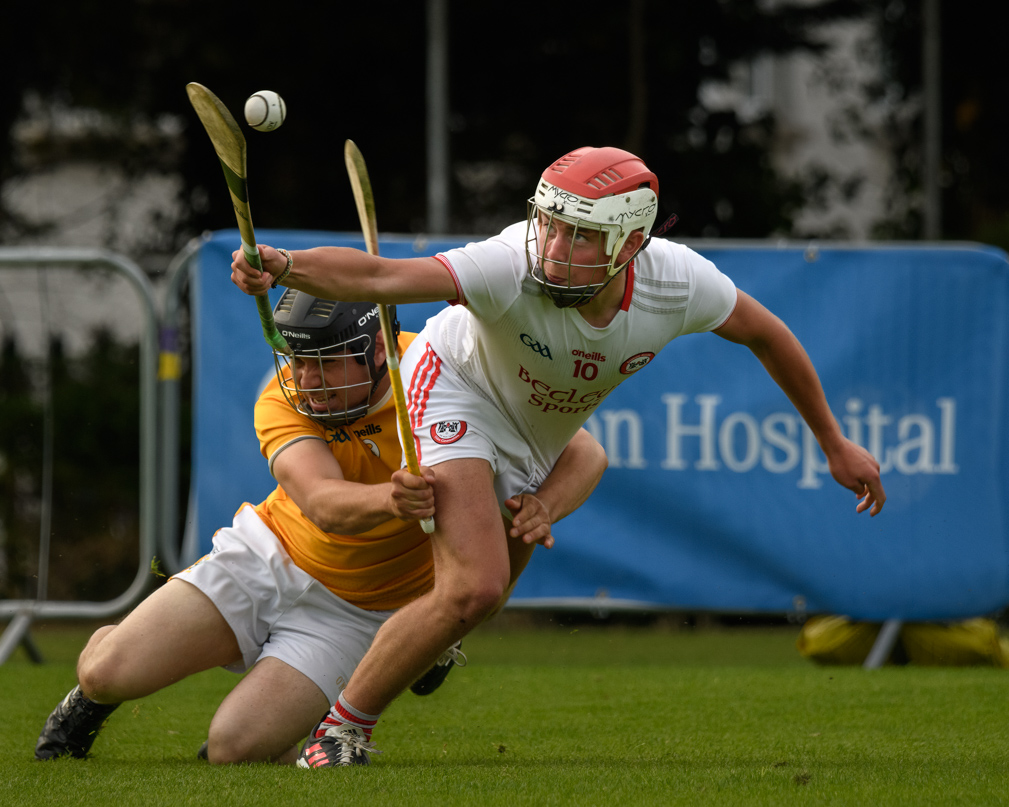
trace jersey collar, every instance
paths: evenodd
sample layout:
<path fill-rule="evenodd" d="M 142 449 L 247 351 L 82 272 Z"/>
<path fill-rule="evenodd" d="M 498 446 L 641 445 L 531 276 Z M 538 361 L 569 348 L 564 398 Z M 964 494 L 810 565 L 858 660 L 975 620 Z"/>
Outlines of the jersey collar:
<path fill-rule="evenodd" d="M 634 276 L 634 261 L 632 258 L 627 267 L 627 276 L 624 296 L 622 301 L 620 310 L 625 311 L 629 310 L 633 294 Z"/>

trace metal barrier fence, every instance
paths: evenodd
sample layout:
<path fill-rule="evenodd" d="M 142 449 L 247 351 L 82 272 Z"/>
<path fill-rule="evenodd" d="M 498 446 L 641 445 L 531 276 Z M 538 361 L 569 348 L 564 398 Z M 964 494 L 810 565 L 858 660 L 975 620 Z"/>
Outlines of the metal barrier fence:
<path fill-rule="evenodd" d="M 184 291 L 190 282 L 197 255 L 207 238 L 194 238 L 173 260 L 166 273 L 166 283 L 160 330 L 160 344 L 161 350 L 158 375 L 159 421 L 158 465 L 159 469 L 158 552 L 168 572 L 174 574 L 186 567 L 196 558 L 197 537 L 193 529 L 194 515 L 187 521 L 185 533 L 180 551 L 177 511 L 180 493 L 179 488 L 180 454 L 181 342 L 180 323 Z"/>
<path fill-rule="evenodd" d="M 30 635 L 31 622 L 41 618 L 82 619 L 111 617 L 129 609 L 144 595 L 151 581 L 151 564 L 155 553 L 157 522 L 157 469 L 156 460 L 157 414 L 158 319 L 152 285 L 136 264 L 121 256 L 104 250 L 65 248 L 24 247 L 20 248 L 0 248 L 0 269 L 45 271 L 50 268 L 69 268 L 87 270 L 109 270 L 126 278 L 136 293 L 142 317 L 140 347 L 139 500 L 139 564 L 135 577 L 127 589 L 114 598 L 103 602 L 83 601 L 51 601 L 46 598 L 49 560 L 49 538 L 47 526 L 51 513 L 47 512 L 47 484 L 43 485 L 42 527 L 40 531 L 38 586 L 36 599 L 0 600 L 0 620 L 9 620 L 0 640 L 0 664 L 4 663 L 19 645 L 23 645 L 34 661 L 41 661 L 41 656 Z M 52 444 L 50 427 L 44 424 L 44 455 L 51 458 Z"/>

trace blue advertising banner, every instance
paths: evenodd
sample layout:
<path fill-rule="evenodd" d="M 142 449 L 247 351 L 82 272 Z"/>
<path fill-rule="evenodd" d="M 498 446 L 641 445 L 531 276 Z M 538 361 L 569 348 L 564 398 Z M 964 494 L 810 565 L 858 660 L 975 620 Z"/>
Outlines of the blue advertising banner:
<path fill-rule="evenodd" d="M 1004 503 L 1009 472 L 1006 428 L 1009 264 L 1003 251 L 973 244 L 865 247 L 701 243 L 693 246 L 786 322 L 804 344 L 820 374 L 829 404 L 846 434 L 880 459 L 888 500 L 880 516 L 855 515 L 855 495 L 833 483 L 821 451 L 792 406 L 749 351 L 708 333 L 682 337 L 608 397 L 586 425 L 607 450 L 610 466 L 588 504 L 555 527 L 556 547 L 537 551 L 512 599 L 525 605 L 617 607 L 776 613 L 799 611 L 840 613 L 863 619 L 945 619 L 988 613 L 1009 603 L 1009 547 Z M 193 498 L 200 546 L 207 551 L 214 530 L 227 525 L 240 503 L 264 499 L 274 485 L 254 434 L 252 408 L 258 392 L 273 371 L 271 354 L 262 337 L 254 304 L 230 283 L 231 251 L 240 243 L 236 230 L 216 233 L 201 249 L 194 291 L 196 386 Z M 360 237 L 339 233 L 263 230 L 260 240 L 294 249 L 329 243 L 364 248 Z M 383 236 L 380 251 L 394 257 L 435 254 L 467 239 L 423 240 Z M 399 307 L 403 328 L 416 331 L 442 304 Z"/>

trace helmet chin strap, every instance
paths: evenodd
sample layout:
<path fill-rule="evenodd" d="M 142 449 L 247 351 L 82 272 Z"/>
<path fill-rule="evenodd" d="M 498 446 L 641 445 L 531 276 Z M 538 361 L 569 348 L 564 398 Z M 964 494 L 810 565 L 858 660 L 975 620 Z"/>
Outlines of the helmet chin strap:
<path fill-rule="evenodd" d="M 368 400 L 370 405 L 371 400 L 381 383 L 388 373 L 388 364 L 384 362 L 380 369 L 375 369 L 373 362 L 373 356 L 369 356 L 368 364 L 370 372 L 376 377 L 370 391 Z"/>
<path fill-rule="evenodd" d="M 371 386 L 365 403 L 360 404 L 352 409 L 347 409 L 342 415 L 334 416 L 332 425 L 349 426 L 366 415 L 372 406 L 372 400 L 379 386 L 388 373 L 387 363 L 383 363 L 381 368 L 375 368 L 373 353 L 368 353 L 365 357 L 369 372 L 375 379 Z"/>
<path fill-rule="evenodd" d="M 605 282 L 601 284 L 594 294 L 587 300 L 576 307 L 581 307 L 595 299 L 597 297 L 607 288 L 609 284 L 619 276 L 627 266 L 626 263 L 621 269 L 609 276 L 609 277 Z"/>
<path fill-rule="evenodd" d="M 634 259 L 647 245 L 650 240 L 649 236 L 628 260 L 617 270 L 608 276 L 607 280 L 601 283 L 575 287 L 569 286 L 558 286 L 547 282 L 541 266 L 537 268 L 544 279 L 538 279 L 544 291 L 557 308 L 580 308 L 586 305 L 596 298 L 615 279 L 621 275 Z M 585 292 L 593 286 L 598 286 L 594 291 L 583 299 Z M 564 296 L 570 296 L 575 299 L 564 302 Z"/>
<path fill-rule="evenodd" d="M 617 273 L 610 275 L 604 282 L 579 286 L 563 286 L 547 281 L 541 267 L 536 267 L 540 277 L 533 276 L 539 282 L 545 293 L 557 308 L 580 308 L 586 305 L 596 298 L 621 272 L 623 267 Z"/>

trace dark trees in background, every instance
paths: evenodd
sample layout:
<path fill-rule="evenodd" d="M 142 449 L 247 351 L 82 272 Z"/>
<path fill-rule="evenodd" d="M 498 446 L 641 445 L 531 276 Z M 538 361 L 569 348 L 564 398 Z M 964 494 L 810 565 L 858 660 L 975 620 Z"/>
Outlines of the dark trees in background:
<path fill-rule="evenodd" d="M 968 14 L 960 4 L 940 0 L 939 35 L 941 39 L 940 72 L 942 147 L 940 178 L 942 189 L 942 236 L 947 239 L 973 240 L 1009 248 L 1009 153 L 1004 146 L 1009 117 L 1004 78 L 1007 66 L 1003 25 L 993 19 L 991 7 L 973 9 Z M 923 80 L 922 45 L 922 0 L 879 2 L 872 2 L 883 37 L 886 70 L 874 92 L 881 94 L 888 93 L 900 99 L 920 93 Z M 894 122 L 892 137 L 894 155 L 899 168 L 897 193 L 920 193 L 923 128 L 921 114 L 902 123 Z M 921 231 L 916 220 L 896 224 L 880 234 L 885 237 L 914 237 Z"/>
<path fill-rule="evenodd" d="M 426 4 L 245 3 L 239 16 L 230 5 L 176 0 L 82 0 L 50 6 L 29 3 L 16 42 L 12 73 L 0 88 L 0 130 L 9 133 L 27 92 L 47 103 L 97 108 L 111 115 L 111 125 L 85 138 L 36 141 L 30 160 L 8 140 L 0 151 L 0 182 L 36 170 L 40 162 L 98 155 L 135 171 L 181 172 L 187 219 L 158 246 L 169 253 L 196 231 L 230 226 L 231 214 L 215 157 L 186 100 L 185 83 L 196 79 L 212 89 L 239 115 L 246 95 L 262 87 L 278 90 L 289 103 L 285 128 L 269 135 L 249 131 L 251 202 L 257 226 L 355 230 L 356 220 L 340 153 L 344 138 L 354 138 L 369 161 L 382 231 L 423 232 L 426 220 L 425 93 Z M 763 237 L 786 234 L 802 200 L 799 187 L 776 176 L 766 154 L 775 123 L 768 117 L 743 122 L 733 113 L 706 114 L 696 100 L 703 80 L 724 77 L 733 60 L 818 47 L 816 22 L 865 13 L 877 21 L 886 47 L 886 72 L 869 92 L 914 96 L 921 88 L 920 3 L 912 0 L 835 0 L 814 6 L 753 3 L 749 0 L 582 2 L 575 6 L 519 0 L 468 4 L 449 0 L 450 150 L 453 168 L 451 231 L 484 234 L 520 217 L 536 176 L 550 161 L 580 144 L 614 144 L 640 152 L 661 177 L 664 214 L 678 213 L 677 236 Z M 944 236 L 1004 243 L 1009 199 L 1001 138 L 1007 110 L 1002 97 L 999 29 L 942 4 Z M 901 171 L 894 192 L 915 192 L 921 173 L 920 124 L 894 123 L 892 142 Z M 915 221 L 889 222 L 880 235 L 913 236 Z M 0 232 L 17 237 L 23 226 L 6 212 Z M 181 138 L 170 121 L 182 121 Z"/>
<path fill-rule="evenodd" d="M 85 353 L 71 361 L 65 355 L 59 337 L 51 339 L 47 359 L 25 359 L 13 338 L 6 339 L 0 358 L 0 574 L 0 599 L 35 598 L 38 584 L 39 537 L 46 475 L 51 474 L 50 555 L 47 598 L 57 600 L 106 600 L 124 592 L 137 573 L 139 517 L 139 391 L 138 346 L 118 344 L 107 331 L 96 331 Z M 47 467 L 44 449 L 46 407 L 52 406 L 53 451 L 51 467 Z"/>

